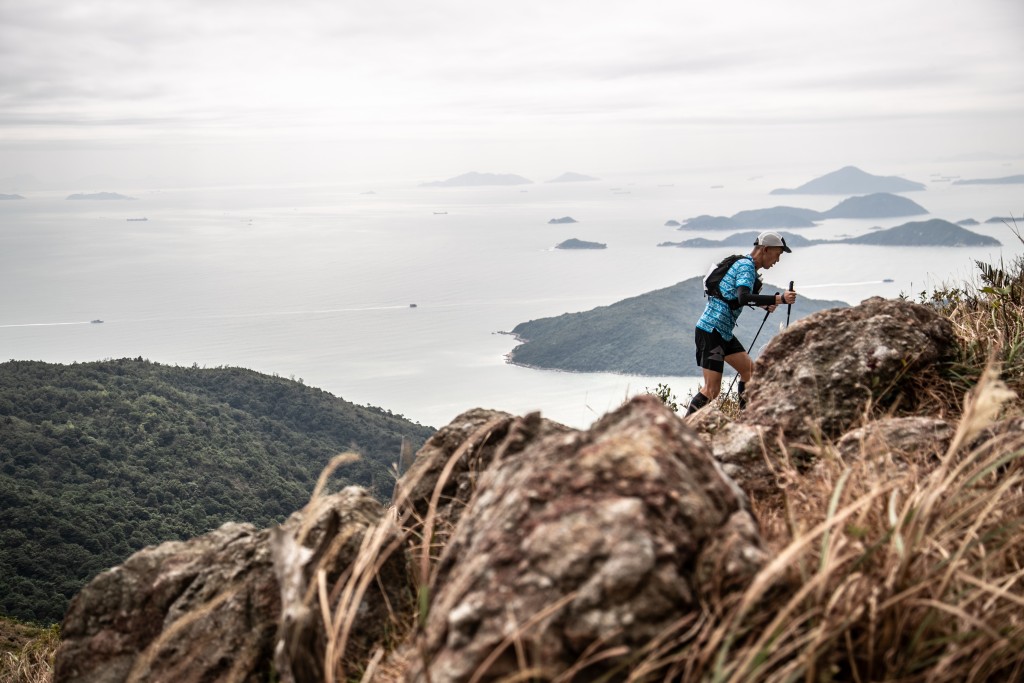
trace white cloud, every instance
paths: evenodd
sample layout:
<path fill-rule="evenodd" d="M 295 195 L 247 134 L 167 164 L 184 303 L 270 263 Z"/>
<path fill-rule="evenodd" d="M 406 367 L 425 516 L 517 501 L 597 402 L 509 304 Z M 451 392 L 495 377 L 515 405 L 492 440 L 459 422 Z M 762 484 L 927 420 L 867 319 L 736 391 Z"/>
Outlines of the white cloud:
<path fill-rule="evenodd" d="M 892 138 L 919 153 L 933 143 L 939 155 L 998 148 L 1024 154 L 1018 122 L 1024 117 L 1024 43 L 1019 38 L 1024 9 L 1007 0 L 828 3 L 807 1 L 691 3 L 522 0 L 517 3 L 446 0 L 424 3 L 393 0 L 298 1 L 188 0 L 36 0 L 29 4 L 0 0 L 0 147 L 19 150 L 7 163 L 23 164 L 32 145 L 85 149 L 124 144 L 151 147 L 212 144 L 288 145 L 308 141 L 379 141 L 390 156 L 403 144 L 429 155 L 445 148 L 452 164 L 473 157 L 482 139 L 496 156 L 519 157 L 527 146 L 540 156 L 558 139 L 562 148 L 593 157 L 594 136 L 620 156 L 636 143 L 679 154 L 712 151 L 740 126 L 773 138 L 772 127 L 809 125 L 808 135 L 840 137 L 849 125 L 884 132 L 885 121 L 899 129 Z M 610 150 L 603 163 L 616 162 Z"/>

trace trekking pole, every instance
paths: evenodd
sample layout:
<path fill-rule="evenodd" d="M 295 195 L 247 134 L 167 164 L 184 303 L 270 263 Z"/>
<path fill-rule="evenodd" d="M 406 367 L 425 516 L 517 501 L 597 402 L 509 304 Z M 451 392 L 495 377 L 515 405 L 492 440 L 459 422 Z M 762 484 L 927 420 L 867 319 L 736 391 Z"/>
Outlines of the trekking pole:
<path fill-rule="evenodd" d="M 769 309 L 766 313 L 761 323 L 750 344 L 750 348 L 753 349 L 756 342 L 756 340 L 764 326 L 764 325 L 771 312 Z M 734 376 L 727 391 L 723 396 L 723 402 L 731 393 L 734 385 L 739 375 L 738 371 Z"/>
<path fill-rule="evenodd" d="M 792 304 L 787 304 L 787 312 L 786 327 L 788 328 L 790 320 L 790 316 Z M 789 285 L 789 291 L 794 291 L 794 282 L 790 280 Z"/>

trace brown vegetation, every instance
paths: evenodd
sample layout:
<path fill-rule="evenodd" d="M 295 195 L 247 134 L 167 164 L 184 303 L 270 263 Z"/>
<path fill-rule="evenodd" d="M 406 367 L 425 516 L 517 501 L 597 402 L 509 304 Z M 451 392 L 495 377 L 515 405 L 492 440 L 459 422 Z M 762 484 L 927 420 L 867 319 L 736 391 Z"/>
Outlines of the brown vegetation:
<path fill-rule="evenodd" d="M 52 679 L 55 653 L 60 643 L 59 629 L 56 625 L 49 628 L 43 628 L 3 618 L 0 618 L 0 683 L 49 683 Z"/>

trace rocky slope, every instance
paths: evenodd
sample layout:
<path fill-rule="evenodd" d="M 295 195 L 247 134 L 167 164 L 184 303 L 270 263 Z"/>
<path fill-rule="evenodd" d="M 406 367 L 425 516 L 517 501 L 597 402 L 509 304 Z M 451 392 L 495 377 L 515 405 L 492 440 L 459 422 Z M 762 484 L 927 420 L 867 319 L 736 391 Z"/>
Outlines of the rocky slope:
<path fill-rule="evenodd" d="M 97 578 L 76 597 L 63 624 L 65 640 L 57 658 L 56 681 L 154 681 L 263 680 L 272 667 L 280 681 L 346 680 L 458 682 L 512 680 L 706 680 L 715 675 L 751 681 L 796 678 L 843 680 L 923 680 L 905 654 L 916 645 L 900 635 L 926 626 L 936 662 L 957 642 L 977 643 L 976 680 L 1003 680 L 1024 664 L 1024 627 L 1011 620 L 1022 598 L 1019 582 L 995 575 L 955 584 L 950 566 L 965 572 L 967 558 L 1007 557 L 1007 566 L 1019 567 L 1016 539 L 1002 520 L 985 527 L 991 507 L 1023 480 L 1017 460 L 1024 447 L 1024 423 L 967 408 L 972 431 L 929 406 L 919 390 L 957 352 L 953 327 L 928 305 L 873 299 L 853 308 L 815 313 L 778 335 L 763 353 L 745 412 L 732 420 L 713 406 L 684 421 L 650 395 L 637 396 L 584 431 L 570 429 L 533 414 L 519 417 L 479 408 L 459 416 L 428 440 L 385 509 L 356 487 L 315 500 L 280 527 L 264 531 L 231 524 L 198 540 L 150 547 Z M 962 555 L 933 551 L 952 519 L 935 514 L 962 469 L 978 490 Z M 939 570 L 925 585 L 939 593 L 914 589 L 914 617 L 888 618 L 917 568 L 933 553 Z M 978 439 L 982 420 L 1002 473 L 962 459 L 960 448 Z M 895 486 L 914 467 L 933 472 L 945 488 L 908 487 L 908 516 Z M 955 595 L 974 585 L 975 600 L 944 612 L 942 576 Z M 780 547 L 774 527 L 787 518 L 793 541 Z M 839 507 L 843 486 L 863 489 L 863 496 Z M 819 489 L 828 511 L 812 513 L 809 506 Z M 1000 506 L 1003 520 L 1018 519 L 1024 508 Z M 876 542 L 868 532 L 904 520 Z M 884 559 L 891 546 L 896 569 L 888 573 Z M 932 638 L 936 625 L 953 630 L 944 638 Z M 828 569 L 849 564 L 849 572 L 835 577 Z M 833 616 L 847 631 L 828 632 Z M 927 533 L 911 525 L 934 519 Z M 871 647 L 849 646 L 866 637 Z M 886 477 L 877 486 L 867 474 Z"/>

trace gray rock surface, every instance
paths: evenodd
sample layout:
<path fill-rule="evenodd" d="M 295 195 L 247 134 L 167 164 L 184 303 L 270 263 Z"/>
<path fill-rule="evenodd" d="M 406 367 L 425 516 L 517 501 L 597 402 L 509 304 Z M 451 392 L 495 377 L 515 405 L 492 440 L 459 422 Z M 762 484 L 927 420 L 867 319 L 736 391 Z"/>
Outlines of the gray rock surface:
<path fill-rule="evenodd" d="M 481 681 L 494 681 L 519 669 L 518 657 L 524 657 L 529 665 L 563 671 L 589 649 L 625 646 L 626 650 L 592 665 L 579 680 L 589 680 L 624 663 L 635 650 L 681 617 L 699 608 L 705 598 L 742 588 L 766 560 L 753 517 L 744 509 L 742 493 L 722 474 L 705 443 L 652 395 L 636 397 L 586 431 L 561 432 L 524 440 L 520 451 L 496 459 L 480 479 L 479 488 L 439 561 L 423 646 L 428 665 L 415 664 L 407 680 L 440 682 L 467 681 L 477 672 Z M 510 425 L 510 432 L 536 433 L 526 418 Z"/>
<path fill-rule="evenodd" d="M 446 531 L 454 528 L 476 490 L 479 477 L 495 460 L 510 452 L 518 452 L 529 442 L 536 438 L 569 431 L 568 427 L 533 414 L 519 419 L 505 412 L 475 408 L 461 414 L 431 437 L 417 453 L 412 465 L 399 482 L 403 507 L 413 507 L 414 517 L 422 519 L 427 516 L 432 498 L 437 497 L 435 532 L 445 537 Z"/>
<path fill-rule="evenodd" d="M 280 681 L 320 680 L 325 637 L 314 595 L 306 591 L 314 570 L 325 569 L 329 586 L 351 565 L 364 532 L 381 517 L 383 508 L 362 488 L 350 487 L 322 501 L 304 516 L 296 512 L 281 528 L 258 531 L 248 524 L 227 524 L 214 531 L 186 542 L 168 542 L 139 551 L 119 566 L 98 575 L 73 599 L 62 626 L 63 642 L 56 656 L 55 682 L 110 683 L 117 681 L 264 681 L 270 678 L 272 661 Z M 387 611 L 379 591 L 367 592 L 350 650 L 353 663 L 382 637 L 387 625 Z M 387 589 L 392 604 L 402 606 L 402 594 L 409 595 L 404 575 L 384 570 L 382 576 L 396 580 Z M 290 540 L 293 552 L 281 552 L 281 538 Z M 282 588 L 278 576 L 289 577 Z"/>
<path fill-rule="evenodd" d="M 867 402 L 884 406 L 898 396 L 907 380 L 919 370 L 952 357 L 955 352 L 955 339 L 951 324 L 928 306 L 900 300 L 887 300 L 875 297 L 851 308 L 822 311 L 804 318 L 773 338 L 761 355 L 754 376 L 748 386 L 748 406 L 739 420 L 743 423 L 781 429 L 789 440 L 811 439 L 818 429 L 828 437 L 837 437 L 860 423 Z"/>
<path fill-rule="evenodd" d="M 133 680 L 158 681 L 191 681 L 212 680 L 232 674 L 239 680 L 256 681 L 268 675 L 280 602 L 265 535 L 249 525 L 227 524 L 215 531 L 187 542 L 169 542 L 137 552 L 122 564 L 97 576 L 73 599 L 62 625 L 63 642 L 56 656 L 54 680 L 93 683 Z"/>

